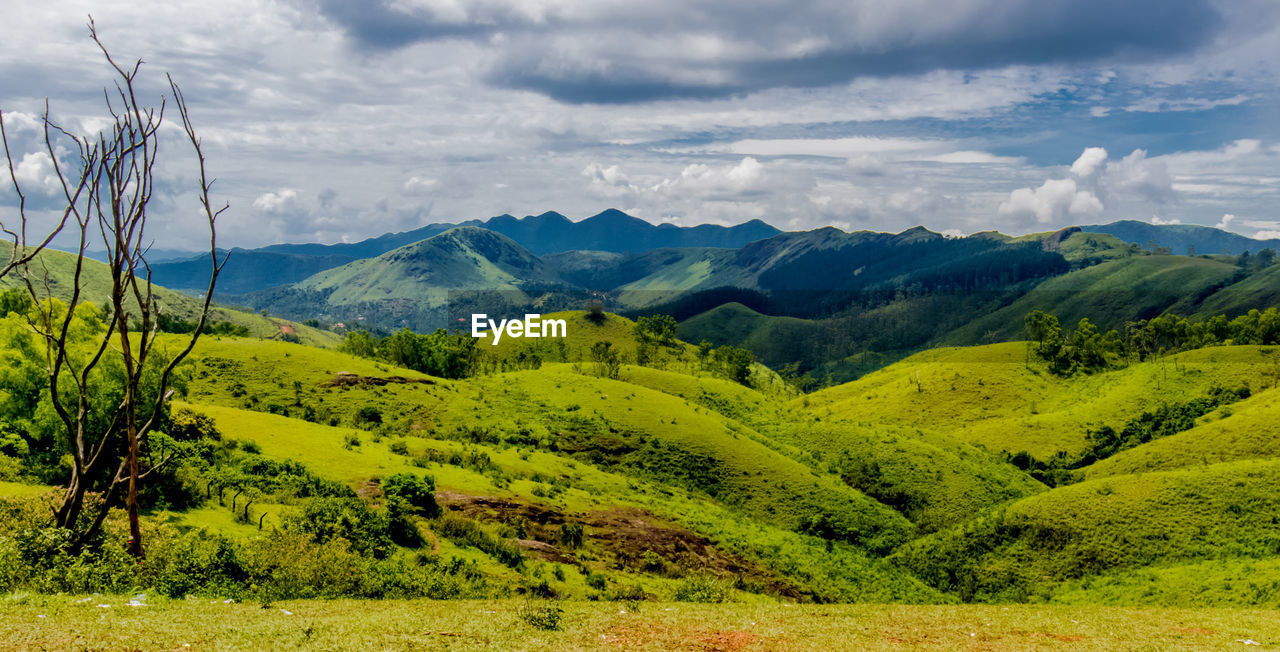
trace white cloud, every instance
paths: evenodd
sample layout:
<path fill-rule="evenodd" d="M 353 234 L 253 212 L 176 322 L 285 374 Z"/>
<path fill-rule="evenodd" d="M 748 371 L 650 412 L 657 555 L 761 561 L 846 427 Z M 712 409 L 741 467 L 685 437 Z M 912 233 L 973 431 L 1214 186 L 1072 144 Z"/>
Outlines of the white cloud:
<path fill-rule="evenodd" d="M 887 206 L 890 210 L 919 219 L 929 215 L 936 214 L 943 203 L 947 198 L 939 196 L 924 188 L 918 186 L 908 190 L 894 193 L 889 196 Z"/>
<path fill-rule="evenodd" d="M 276 214 L 289 212 L 298 205 L 298 192 L 294 189 L 283 189 L 278 191 L 265 193 L 257 197 L 252 205 L 260 211 Z"/>
<path fill-rule="evenodd" d="M 1236 219 L 1236 216 L 1228 213 L 1229 214 L 1224 214 L 1219 223 L 1215 227 L 1222 230 L 1229 230 L 1231 222 Z"/>
<path fill-rule="evenodd" d="M 1020 157 L 999 156 L 987 152 L 967 150 L 965 151 L 958 151 L 937 155 L 921 157 L 915 160 L 952 164 L 988 164 L 1011 165 L 1023 163 L 1024 159 Z"/>
<path fill-rule="evenodd" d="M 1044 224 L 1063 221 L 1071 218 L 1095 215 L 1103 211 L 1102 202 L 1090 191 L 1079 189 L 1075 180 L 1071 179 L 1046 180 L 1039 188 L 1022 188 L 1012 191 L 1007 200 L 1001 203 L 998 209 L 999 214 L 1011 216 L 1033 216 L 1037 222 Z"/>
<path fill-rule="evenodd" d="M 1280 230 L 1263 230 L 1255 233 L 1253 238 L 1261 240 L 1280 239 Z"/>
<path fill-rule="evenodd" d="M 900 152 L 924 150 L 933 148 L 937 145 L 926 140 L 902 138 L 850 137 L 848 138 L 814 139 L 747 139 L 730 143 L 725 149 L 731 153 L 770 156 L 820 156 L 849 158 L 854 156 L 888 152 Z"/>
<path fill-rule="evenodd" d="M 1182 223 L 1180 219 L 1175 218 L 1167 219 L 1163 219 L 1153 214 L 1149 221 L 1154 225 L 1176 225 Z"/>
<path fill-rule="evenodd" d="M 1087 147 L 1071 166 L 1071 171 L 1075 176 L 1083 178 L 1092 177 L 1104 164 L 1108 157 L 1108 153 L 1106 149 L 1101 147 Z"/>
<path fill-rule="evenodd" d="M 425 178 L 418 176 L 412 176 L 403 183 L 403 189 L 406 194 L 412 196 L 423 196 L 431 194 L 438 184 L 440 180 L 433 178 Z"/>
<path fill-rule="evenodd" d="M 709 194 L 737 194 L 752 190 L 763 177 L 763 166 L 754 158 L 749 156 L 744 158 L 735 166 L 710 166 L 703 164 L 693 164 L 685 167 L 677 178 L 663 180 L 653 189 L 665 192 L 690 192 L 704 195 Z"/>
<path fill-rule="evenodd" d="M 631 183 L 630 179 L 617 164 L 605 166 L 592 162 L 582 170 L 582 174 L 590 180 L 590 188 L 595 194 L 607 197 L 620 197 L 640 193 L 640 188 Z"/>
<path fill-rule="evenodd" d="M 22 188 L 24 193 L 37 192 L 49 197 L 61 192 L 61 184 L 50 156 L 44 152 L 34 152 L 23 155 L 15 167 L 14 174 Z"/>
<path fill-rule="evenodd" d="M 1163 112 L 1202 111 L 1224 106 L 1237 106 L 1253 99 L 1252 95 L 1238 94 L 1230 97 L 1218 99 L 1195 98 L 1183 99 L 1145 98 L 1123 108 L 1128 112 Z"/>
<path fill-rule="evenodd" d="M 1274 129 L 1254 112 L 1274 98 L 1276 10 L 1262 20 L 1255 1 L 1234 10 L 1242 24 L 1259 26 L 1225 51 L 1236 30 L 1192 56 L 1090 65 L 1026 62 L 963 69 L 869 75 L 822 87 L 788 75 L 779 87 L 665 101 L 564 105 L 537 91 L 514 90 L 486 76 L 514 52 L 556 74 L 556 63 L 600 71 L 605 86 L 627 78 L 619 62 L 648 66 L 638 74 L 678 83 L 719 84 L 718 74 L 750 62 L 800 59 L 851 43 L 937 43 L 936 34 L 982 40 L 994 12 L 910 1 L 885 10 L 875 3 L 765 3 L 749 11 L 717 2 L 648 5 L 570 0 L 389 0 L 410 19 L 429 16 L 432 30 L 463 26 L 493 32 L 493 39 L 443 38 L 400 48 L 354 50 L 352 31 L 363 25 L 393 33 L 406 25 L 373 20 L 382 3 L 361 3 L 344 29 L 306 3 L 177 0 L 159 5 L 32 3 L 0 20 L 0 79 L 7 127 L 20 152 L 40 151 L 38 116 L 48 95 L 54 116 L 76 133 L 102 124 L 101 88 L 109 82 L 106 67 L 84 34 L 83 15 L 92 9 L 104 36 L 123 60 L 143 56 L 146 92 L 157 97 L 167 70 L 183 85 L 209 158 L 217 199 L 232 203 L 220 241 L 230 246 L 258 246 L 275 241 L 353 241 L 426 223 L 555 210 L 581 218 L 613 205 L 651 220 L 739 222 L 752 216 L 807 229 L 829 223 L 894 232 L 920 222 L 936 230 L 1019 229 L 1038 222 L 1037 211 L 1074 220 L 1100 207 L 1107 218 L 1152 214 L 1204 224 L 1223 214 L 1269 215 L 1280 202 L 1280 183 L 1263 181 L 1280 168 Z M 167 194 L 153 203 L 158 246 L 200 246 L 199 223 L 184 231 L 193 166 L 177 143 L 166 143 L 160 160 Z M 1162 133 L 1148 141 L 1125 125 L 1150 126 L 1155 114 L 1115 114 L 1155 96 L 1168 108 L 1203 110 L 1210 102 L 1240 103 L 1219 130 L 1182 112 L 1196 140 Z M 1069 172 L 1070 158 L 1048 167 L 1019 158 L 1057 149 L 1066 135 L 1081 132 L 1081 144 L 1106 145 L 1113 157 L 1140 147 L 1151 151 L 1126 169 L 1119 158 L 1103 161 L 1089 178 Z M 1015 188 L 1026 188 L 1021 220 L 996 215 Z M 1077 193 L 1061 201 L 1041 184 L 1054 179 L 1074 179 Z M 980 0 L 982 6 L 1040 11 L 1031 0 Z M 1152 162 L 1164 164 L 1182 193 L 1165 192 Z M 1216 149 L 1155 155 L 1217 137 Z M 806 30 L 793 15 L 840 17 Z M 33 182 L 50 178 L 36 159 L 22 169 Z M 11 191 L 0 187 L 0 216 L 12 211 Z M 332 187 L 341 199 L 326 203 L 320 193 Z M 1090 120 L 1089 107 L 1114 118 Z M 977 30 L 957 29 L 969 19 Z"/>
<path fill-rule="evenodd" d="M 1147 158 L 1147 152 L 1141 149 L 1137 149 L 1119 161 L 1112 161 L 1107 164 L 1104 182 L 1110 190 L 1135 193 L 1152 202 L 1163 203 L 1171 200 L 1174 196 L 1171 179 L 1166 165 L 1163 161 Z"/>

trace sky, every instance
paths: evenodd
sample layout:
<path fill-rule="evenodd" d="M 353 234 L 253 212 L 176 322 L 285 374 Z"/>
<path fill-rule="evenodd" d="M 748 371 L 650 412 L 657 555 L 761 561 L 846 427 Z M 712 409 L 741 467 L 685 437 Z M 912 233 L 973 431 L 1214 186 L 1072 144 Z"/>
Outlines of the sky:
<path fill-rule="evenodd" d="M 215 199 L 231 205 L 219 224 L 219 244 L 250 247 L 279 242 L 347 242 L 433 223 L 558 211 L 577 221 L 612 206 L 654 223 L 731 225 L 758 218 L 787 231 L 826 226 L 896 232 L 918 224 L 953 235 L 992 229 L 1017 234 L 1125 219 L 1217 226 L 1252 237 L 1280 237 L 1280 3 L 1263 0 L 1166 0 L 1156 3 L 1103 0 L 646 0 L 336 0 L 104 2 L 0 0 L 0 100 L 15 167 L 35 227 L 59 208 L 59 189 L 39 131 L 46 98 L 52 118 L 74 134 L 102 129 L 110 71 L 87 34 L 88 13 L 116 59 L 143 59 L 141 94 L 159 101 L 169 72 L 183 89 L 213 175 Z M 197 249 L 207 240 L 194 199 L 196 165 L 171 116 L 164 135 L 148 234 L 158 248 Z M 7 183 L 0 191 L 0 222 L 12 223 L 17 196 Z"/>

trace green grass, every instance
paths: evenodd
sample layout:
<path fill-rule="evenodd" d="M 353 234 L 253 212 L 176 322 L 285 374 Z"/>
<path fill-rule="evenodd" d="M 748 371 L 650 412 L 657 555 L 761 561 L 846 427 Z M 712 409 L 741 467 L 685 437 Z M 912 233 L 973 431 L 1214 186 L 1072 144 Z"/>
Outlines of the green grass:
<path fill-rule="evenodd" d="M 1238 460 L 1280 458 L 1280 389 L 1270 389 L 1232 405 L 1223 407 L 1202 417 L 1195 428 L 1124 451 L 1086 467 L 1083 474 L 1088 478 L 1192 467 Z"/>
<path fill-rule="evenodd" d="M 1130 257 L 1136 255 L 1141 255 L 1134 252 L 1127 243 L 1117 237 L 1106 234 L 1082 232 L 1072 234 L 1060 243 L 1058 250 L 1069 262 L 1091 264 Z"/>
<path fill-rule="evenodd" d="M 819 419 L 842 419 L 908 427 L 948 434 L 956 439 L 997 451 L 1026 451 L 1045 460 L 1059 451 L 1078 452 L 1084 448 L 1088 431 L 1108 425 L 1117 429 L 1130 419 L 1169 400 L 1184 400 L 1205 395 L 1212 386 L 1235 387 L 1247 383 L 1256 388 L 1267 386 L 1273 347 L 1214 347 L 1190 351 L 1120 369 L 1065 379 L 1050 375 L 1040 363 L 1028 363 L 1026 343 L 1014 342 L 975 347 L 931 349 L 854 381 L 795 400 Z"/>
<path fill-rule="evenodd" d="M 626 359 L 634 360 L 637 348 L 634 334 L 635 322 L 615 314 L 605 312 L 598 323 L 590 319 L 586 311 L 564 311 L 541 315 L 543 320 L 565 320 L 567 335 L 562 338 L 518 338 L 504 337 L 494 346 L 492 335 L 480 341 L 479 348 L 498 357 L 511 357 L 521 352 L 538 354 L 544 361 L 588 362 L 592 360 L 591 347 L 602 341 L 612 342 L 611 349 Z M 496 321 L 499 316 L 491 315 Z M 681 346 L 682 351 L 687 347 Z"/>
<path fill-rule="evenodd" d="M 248 328 L 251 336 L 261 338 L 278 338 L 284 332 L 283 327 L 287 327 L 305 343 L 315 346 L 335 346 L 341 340 L 336 334 L 289 321 L 215 306 L 208 317 L 211 322 L 227 321 Z M 64 301 L 70 300 L 73 285 L 76 256 L 70 253 L 46 249 L 31 263 L 30 268 L 38 287 L 45 281 L 52 296 Z M 94 301 L 101 308 L 103 299 L 110 296 L 111 280 L 108 266 L 100 262 L 85 258 L 81 276 L 82 300 Z M 155 292 L 161 310 L 184 320 L 196 321 L 204 299 L 157 286 Z M 0 279 L 0 288 L 21 287 L 22 282 L 18 273 L 14 272 Z M 0 255 L 8 257 L 11 244 L 0 243 Z"/>
<path fill-rule="evenodd" d="M 691 342 L 710 341 L 717 344 L 729 343 L 756 351 L 767 351 L 779 345 L 778 334 L 784 329 L 813 328 L 814 321 L 792 317 L 764 315 L 736 302 L 730 302 L 694 316 L 680 323 L 678 331 L 681 338 Z"/>
<path fill-rule="evenodd" d="M 193 385 L 191 401 L 243 408 L 244 399 L 233 397 L 227 387 L 230 377 L 254 380 L 245 393 L 259 397 L 258 408 L 269 403 L 288 408 L 300 395 L 326 423 L 329 414 L 348 426 L 359 406 L 377 406 L 385 415 L 408 415 L 400 424 L 409 433 L 442 438 L 461 429 L 480 428 L 502 440 L 515 436 L 533 437 L 614 467 L 621 466 L 688 489 L 703 492 L 754 517 L 789 528 L 799 528 L 815 515 L 854 519 L 870 541 L 899 541 L 910 527 L 902 518 L 828 476 L 821 475 L 760 442 L 762 437 L 748 427 L 682 399 L 633 384 L 576 373 L 569 364 L 547 365 L 542 369 L 483 377 L 460 383 L 393 384 L 383 387 L 342 389 L 317 387 L 339 371 L 378 376 L 401 374 L 335 352 L 262 343 L 246 347 L 215 341 L 199 352 L 205 364 Z M 223 375 L 215 374 L 208 364 L 215 361 Z M 292 387 L 294 380 L 302 384 L 301 391 Z"/>
<path fill-rule="evenodd" d="M 1265 610 L 1122 609 L 1092 606 L 910 606 L 734 604 L 644 604 L 637 613 L 610 603 L 564 602 L 559 631 L 536 630 L 518 616 L 522 601 L 294 601 L 269 604 L 149 599 L 147 607 L 126 607 L 126 597 L 99 597 L 82 603 L 74 596 L 10 596 L 0 607 L 11 626 L 0 633 L 0 647 L 19 649 L 269 649 L 296 648 L 322 650 L 438 649 L 570 650 L 621 649 L 646 650 L 697 649 L 715 650 L 812 649 L 897 650 L 908 646 L 935 649 L 1036 649 L 1060 647 L 1085 650 L 1246 648 L 1239 641 L 1255 641 L 1265 648 L 1280 644 L 1280 620 Z"/>
<path fill-rule="evenodd" d="M 1037 309 L 1055 314 L 1063 324 L 1073 325 L 1085 316 L 1103 328 L 1118 328 L 1128 321 L 1154 316 L 1168 310 L 1181 313 L 1195 310 L 1196 300 L 1231 280 L 1236 271 L 1235 266 L 1220 261 L 1182 256 L 1139 256 L 1110 261 L 1046 280 L 1006 307 L 974 320 L 943 339 L 945 343 L 977 343 L 988 335 L 1004 339 L 1016 339 L 1022 336 L 1024 315 Z"/>
<path fill-rule="evenodd" d="M 497 233 L 474 227 L 459 227 L 424 240 L 390 251 L 375 258 L 363 259 L 314 275 L 296 284 L 303 289 L 333 290 L 326 300 L 329 305 L 351 305 L 369 302 L 405 301 L 416 303 L 416 308 L 440 306 L 448 301 L 450 292 L 457 290 L 478 290 L 508 292 L 522 299 L 527 299 L 519 287 L 523 282 L 554 282 L 556 277 L 549 267 L 511 240 Z"/>
<path fill-rule="evenodd" d="M 41 485 L 4 481 L 0 481 L 0 497 L 32 497 L 55 491 L 60 492 L 60 488 Z"/>
<path fill-rule="evenodd" d="M 1242 280 L 1211 295 L 1199 308 L 1197 315 L 1205 318 L 1220 314 L 1233 315 L 1242 314 L 1252 309 L 1264 309 L 1268 307 L 1280 305 L 1280 265 L 1272 265 L 1264 270 L 1251 274 Z"/>
<path fill-rule="evenodd" d="M 191 407 L 214 416 L 220 429 L 231 439 L 253 439 L 270 456 L 299 460 L 314 471 L 359 486 L 371 478 L 410 468 L 406 461 L 427 449 L 484 453 L 500 470 L 499 476 L 447 464 L 429 463 L 422 471 L 435 477 L 439 490 L 467 496 L 493 496 L 572 515 L 636 509 L 712 538 L 715 547 L 746 558 L 771 573 L 783 572 L 804 590 L 831 599 L 934 601 L 946 599 L 850 546 L 827 547 L 823 540 L 787 531 L 821 508 L 865 516 L 868 533 L 880 527 L 899 532 L 910 525 L 890 511 L 760 442 L 766 438 L 712 410 L 642 386 L 582 376 L 567 365 L 456 382 L 436 380 L 437 385 L 397 384 L 342 389 L 317 387 L 340 371 L 369 376 L 426 377 L 333 352 L 279 343 L 224 338 L 202 345 L 189 399 L 199 404 Z M 670 478 L 606 458 L 602 467 L 568 456 L 561 446 L 570 440 L 604 448 L 621 433 L 705 452 L 728 468 L 726 488 L 715 497 L 695 484 L 667 482 Z M 380 443 L 363 431 L 359 448 L 342 449 L 355 409 L 375 404 L 396 421 Z M 478 444 L 458 439 L 458 428 L 480 427 L 501 438 L 527 431 L 558 442 L 557 450 L 524 446 Z M 296 411 L 293 379 L 302 384 L 302 402 L 339 417 L 341 427 L 322 426 L 259 411 L 270 401 Z M 752 390 L 720 380 L 628 367 L 623 375 L 684 380 L 734 394 L 757 405 L 762 399 Z M 569 489 L 553 499 L 535 496 L 534 474 L 564 479 Z M 246 386 L 246 393 L 261 396 L 257 411 L 242 409 L 247 397 L 235 397 L 228 389 L 233 380 Z M 390 454 L 391 442 L 407 443 L 408 457 Z M 648 545 L 641 538 L 629 545 Z"/>
<path fill-rule="evenodd" d="M 412 468 L 406 457 L 392 454 L 385 446 L 371 445 L 371 437 L 368 432 L 350 428 L 337 428 L 310 423 L 297 419 L 251 411 L 216 406 L 179 403 L 175 406 L 185 408 L 211 416 L 224 436 L 239 441 L 253 441 L 261 447 L 263 454 L 280 459 L 294 459 L 307 465 L 308 469 L 325 477 L 354 485 L 374 477 L 382 477 L 399 472 L 408 472 Z M 347 449 L 343 444 L 348 436 L 358 437 L 362 444 Z"/>
<path fill-rule="evenodd" d="M 1280 460 L 1223 463 L 1200 468 L 1101 478 L 1063 487 L 1029 497 L 951 530 L 910 543 L 895 555 L 903 565 L 937 586 L 944 586 L 981 599 L 1023 599 L 1051 594 L 1055 583 L 1121 569 L 1227 557 L 1280 557 L 1280 527 L 1274 516 L 1280 512 L 1280 497 L 1273 489 L 1280 481 Z"/>
<path fill-rule="evenodd" d="M 1191 564 L 1133 569 L 1069 582 L 1055 592 L 1050 600 L 1060 604 L 1123 606 L 1153 605 L 1195 608 L 1224 606 L 1280 609 L 1280 558 L 1259 560 L 1238 558 L 1207 561 Z"/>

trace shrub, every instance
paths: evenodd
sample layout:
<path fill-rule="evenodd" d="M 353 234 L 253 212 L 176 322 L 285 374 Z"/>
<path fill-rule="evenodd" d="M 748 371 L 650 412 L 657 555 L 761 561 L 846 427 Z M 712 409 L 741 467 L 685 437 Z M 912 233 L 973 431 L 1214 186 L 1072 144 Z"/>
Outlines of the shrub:
<path fill-rule="evenodd" d="M 607 579 L 603 574 L 592 573 L 586 576 L 585 582 L 587 586 L 598 591 L 604 591 L 607 585 Z"/>
<path fill-rule="evenodd" d="M 194 441 L 202 439 L 221 440 L 222 436 L 213 419 L 205 414 L 197 413 L 185 408 L 177 408 L 171 412 L 164 429 L 170 437 L 178 441 Z"/>
<path fill-rule="evenodd" d="M 389 500 L 401 500 L 416 513 L 429 518 L 436 518 L 440 513 L 440 508 L 434 496 L 434 480 L 429 476 L 421 476 L 405 473 L 399 473 L 386 478 L 382 484 L 382 491 Z"/>
<path fill-rule="evenodd" d="M 547 631 L 552 631 L 560 629 L 560 625 L 563 614 L 563 609 L 554 603 L 539 604 L 531 599 L 525 601 L 518 609 L 518 615 L 524 622 L 537 629 Z"/>
<path fill-rule="evenodd" d="M 575 523 L 566 523 L 561 525 L 560 540 L 562 544 L 571 548 L 579 548 L 583 545 L 584 537 L 584 529 L 583 525 Z"/>
<path fill-rule="evenodd" d="M 386 558 L 392 546 L 390 522 L 386 515 L 373 512 L 357 497 L 324 497 L 311 499 L 301 515 L 291 523 L 297 530 L 311 535 L 315 542 L 322 543 L 338 538 L 344 539 L 359 553 L 379 559 Z"/>
<path fill-rule="evenodd" d="M 356 424 L 364 424 L 379 425 L 383 423 L 383 416 L 380 409 L 375 406 L 363 406 L 358 411 L 355 417 Z"/>
<path fill-rule="evenodd" d="M 508 567 L 519 568 L 524 565 L 524 557 L 518 547 L 507 541 L 496 538 L 487 532 L 475 521 L 452 515 L 446 515 L 438 521 L 437 532 L 442 536 L 458 544 L 473 547 L 493 557 Z"/>
<path fill-rule="evenodd" d="M 154 584 L 157 591 L 172 598 L 180 598 L 191 593 L 239 595 L 237 588 L 247 579 L 248 574 L 239 559 L 233 542 L 225 537 L 200 533 L 191 533 L 179 539 L 167 554 L 167 563 Z"/>
<path fill-rule="evenodd" d="M 722 581 L 716 578 L 707 576 L 697 576 L 683 580 L 677 587 L 673 597 L 677 602 L 710 603 L 723 603 L 728 597 L 728 589 Z"/>

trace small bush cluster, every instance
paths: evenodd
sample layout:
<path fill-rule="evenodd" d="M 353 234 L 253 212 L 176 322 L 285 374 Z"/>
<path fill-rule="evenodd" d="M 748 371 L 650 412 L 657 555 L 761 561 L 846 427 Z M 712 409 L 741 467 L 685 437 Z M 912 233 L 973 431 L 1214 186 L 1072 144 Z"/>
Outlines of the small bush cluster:
<path fill-rule="evenodd" d="M 80 550 L 72 550 L 70 531 L 43 526 L 46 520 L 42 498 L 0 499 L 0 592 L 29 591 L 44 593 L 120 593 L 150 589 L 171 597 L 198 596 L 263 600 L 346 597 L 455 599 L 492 597 L 503 591 L 490 584 L 474 563 L 420 552 L 389 552 L 385 525 L 378 523 L 378 514 L 358 508 L 347 499 L 316 499 L 304 515 L 286 527 L 252 539 L 237 540 L 201 531 L 182 533 L 167 525 L 146 524 L 147 555 L 141 562 L 129 555 L 124 544 L 127 535 L 123 522 L 109 521 L 101 537 Z"/>

